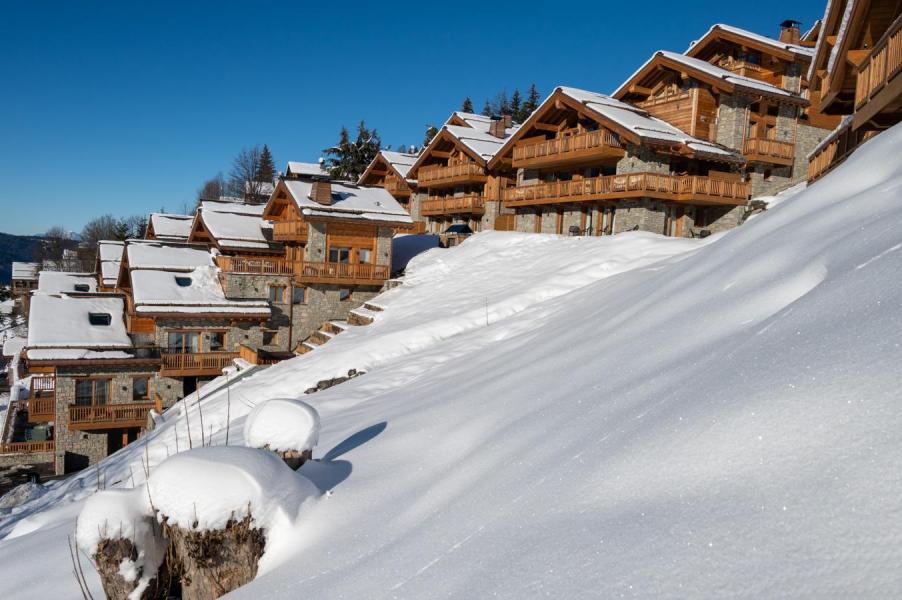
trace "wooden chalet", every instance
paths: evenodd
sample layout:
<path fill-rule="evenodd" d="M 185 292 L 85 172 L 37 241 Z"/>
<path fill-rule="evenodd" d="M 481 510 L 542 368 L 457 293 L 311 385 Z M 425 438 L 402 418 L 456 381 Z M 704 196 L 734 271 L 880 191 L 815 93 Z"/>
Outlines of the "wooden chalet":
<path fill-rule="evenodd" d="M 808 112 L 809 103 L 804 94 L 802 72 L 810 58 L 810 49 L 797 44 L 780 42 L 724 26 L 716 26 L 685 54 L 659 51 L 613 93 L 614 97 L 632 104 L 692 135 L 741 152 L 749 162 L 743 179 L 751 183 L 753 196 L 775 193 L 805 178 L 807 170 L 806 156 L 828 133 L 834 122 L 827 124 L 819 116 L 814 122 Z"/>
<path fill-rule="evenodd" d="M 286 177 L 277 183 L 273 194 L 263 213 L 263 218 L 273 223 L 273 240 L 283 244 L 286 269 L 291 273 L 292 319 L 292 349 L 296 348 L 325 322 L 334 319 L 346 319 L 349 312 L 377 294 L 391 274 L 391 246 L 395 228 L 409 228 L 413 222 L 407 212 L 385 188 L 332 181 L 326 178 Z"/>
<path fill-rule="evenodd" d="M 39 292 L 33 298 L 24 357 L 30 380 L 30 391 L 27 403 L 27 420 L 31 425 L 32 439 L 19 442 L 16 451 L 30 455 L 30 460 L 41 460 L 34 455 L 44 455 L 47 462 L 54 462 L 56 474 L 68 473 L 92 464 L 137 438 L 146 424 L 150 410 L 162 410 L 161 397 L 155 393 L 155 375 L 160 366 L 160 355 L 145 348 L 136 347 L 127 332 L 124 318 L 125 302 L 121 296 L 109 294 L 54 294 Z"/>
<path fill-rule="evenodd" d="M 407 177 L 412 165 L 416 162 L 417 155 L 386 150 L 380 150 L 365 171 L 358 180 L 358 185 L 383 186 L 408 212 L 411 194 L 416 191 L 416 181 Z"/>
<path fill-rule="evenodd" d="M 845 117 L 833 133 L 809 155 L 809 181 L 817 180 L 841 162 L 864 141 L 899 122 L 902 117 L 902 4 L 896 0 L 831 0 L 827 5 L 818 36 L 816 48 L 809 72 L 812 102 L 825 114 Z"/>
<path fill-rule="evenodd" d="M 515 229 L 526 232 L 603 235 L 637 228 L 667 235 L 688 236 L 694 228 L 712 228 L 734 226 L 738 207 L 744 207 L 750 195 L 750 186 L 740 180 L 739 168 L 746 162 L 739 153 L 688 134 L 640 109 L 602 94 L 566 87 L 557 87 L 487 164 L 490 172 L 516 171 L 516 184 L 502 191 L 503 207 L 516 213 Z"/>
<path fill-rule="evenodd" d="M 493 228 L 496 218 L 502 211 L 502 189 L 512 181 L 513 172 L 507 169 L 493 170 L 488 169 L 489 162 L 520 126 L 513 124 L 510 116 L 492 118 L 458 112 L 453 114 L 418 157 L 410 169 L 408 177 L 416 179 L 419 192 L 417 206 L 411 209 L 414 214 L 425 217 L 429 231 L 438 234 L 454 223 L 467 223 L 473 231 Z"/>

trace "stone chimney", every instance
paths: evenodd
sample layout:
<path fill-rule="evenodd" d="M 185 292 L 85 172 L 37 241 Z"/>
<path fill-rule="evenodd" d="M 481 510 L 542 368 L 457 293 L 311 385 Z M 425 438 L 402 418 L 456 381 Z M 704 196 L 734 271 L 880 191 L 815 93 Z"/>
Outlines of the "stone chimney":
<path fill-rule="evenodd" d="M 490 124 L 489 133 L 495 137 L 502 139 L 505 137 L 505 129 L 511 125 L 505 125 L 511 118 L 508 114 L 502 117 L 492 116 Z"/>
<path fill-rule="evenodd" d="M 317 180 L 312 182 L 309 197 L 312 200 L 323 205 L 331 205 L 331 181 Z"/>
<path fill-rule="evenodd" d="M 779 40 L 784 43 L 800 45 L 801 39 L 800 22 L 792 20 L 786 20 L 780 24 L 781 30 Z"/>

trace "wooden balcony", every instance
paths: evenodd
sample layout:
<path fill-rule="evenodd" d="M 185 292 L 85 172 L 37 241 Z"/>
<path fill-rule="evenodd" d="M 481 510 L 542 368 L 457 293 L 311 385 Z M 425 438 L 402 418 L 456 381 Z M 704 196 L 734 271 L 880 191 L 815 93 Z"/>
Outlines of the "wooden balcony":
<path fill-rule="evenodd" d="M 382 186 L 394 197 L 409 197 L 412 191 L 407 182 L 392 178 L 387 178 Z"/>
<path fill-rule="evenodd" d="M 792 166 L 794 159 L 794 143 L 766 139 L 750 138 L 745 140 L 743 147 L 743 153 L 747 159 L 751 162 L 765 163 L 786 166 Z"/>
<path fill-rule="evenodd" d="M 216 258 L 217 266 L 225 272 L 239 274 L 284 275 L 291 275 L 294 271 L 294 264 L 283 257 L 239 256 L 225 256 L 221 255 Z"/>
<path fill-rule="evenodd" d="M 155 408 L 155 404 L 151 402 L 79 406 L 70 406 L 68 430 L 97 430 L 145 427 L 149 411 Z"/>
<path fill-rule="evenodd" d="M 231 364 L 233 359 L 238 357 L 238 352 L 216 352 L 179 353 L 171 352 L 163 352 L 161 356 L 161 367 L 160 374 L 166 376 L 189 376 L 220 375 L 223 369 Z"/>
<path fill-rule="evenodd" d="M 28 423 L 46 422 L 55 420 L 55 396 L 52 395 L 48 397 L 31 397 L 28 401 Z"/>
<path fill-rule="evenodd" d="M 902 16 L 899 16 L 874 46 L 860 67 L 857 74 L 855 100 L 855 111 L 853 127 L 857 129 L 880 114 L 902 113 L 902 49 Z"/>
<path fill-rule="evenodd" d="M 597 177 L 571 181 L 560 181 L 528 186 L 515 187 L 504 190 L 504 207 L 515 207 L 603 200 L 618 200 L 645 197 L 669 201 L 706 205 L 744 205 L 750 197 L 751 187 L 748 182 L 730 181 L 702 176 L 647 173 L 628 174 Z"/>
<path fill-rule="evenodd" d="M 808 167 L 807 180 L 809 184 L 822 177 L 844 161 L 853 151 L 865 141 L 877 135 L 877 131 L 853 130 L 851 120 L 848 120 L 825 140 L 816 151 L 810 155 Z"/>
<path fill-rule="evenodd" d="M 52 440 L 48 441 L 17 442 L 0 444 L 0 454 L 25 454 L 48 453 L 53 453 L 55 449 L 55 442 Z"/>
<path fill-rule="evenodd" d="M 578 163 L 583 163 L 605 158 L 619 158 L 625 154 L 617 136 L 605 129 L 578 134 L 565 136 L 538 142 L 529 142 L 515 145 L 513 152 L 513 168 L 547 168 Z"/>
<path fill-rule="evenodd" d="M 353 285 L 381 285 L 390 275 L 390 267 L 385 265 L 320 262 L 303 262 L 295 276 L 297 282 L 303 284 L 315 283 Z"/>
<path fill-rule="evenodd" d="M 419 188 L 430 188 L 451 187 L 457 185 L 472 183 L 474 184 L 483 183 L 488 179 L 483 168 L 474 162 L 466 162 L 445 166 L 439 166 L 435 165 L 422 167 L 418 170 L 417 179 Z"/>
<path fill-rule="evenodd" d="M 485 210 L 485 199 L 478 194 L 468 194 L 468 195 L 456 197 L 431 197 L 424 202 L 421 209 L 422 216 L 433 216 L 459 214 L 484 214 Z"/>
<path fill-rule="evenodd" d="M 277 241 L 306 242 L 308 238 L 308 225 L 306 221 L 295 220 L 293 221 L 287 221 L 275 222 L 273 225 L 273 239 Z"/>

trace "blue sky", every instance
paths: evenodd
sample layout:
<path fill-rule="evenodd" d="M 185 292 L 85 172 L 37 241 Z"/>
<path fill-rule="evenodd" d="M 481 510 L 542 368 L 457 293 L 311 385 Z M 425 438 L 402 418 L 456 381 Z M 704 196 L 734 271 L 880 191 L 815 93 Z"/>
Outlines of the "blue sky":
<path fill-rule="evenodd" d="M 682 50 L 717 21 L 776 36 L 780 21 L 793 17 L 808 26 L 823 13 L 824 0 L 758 0 L 752 4 L 721 1 L 547 3 L 517 2 L 443 4 L 371 2 L 37 2 L 0 0 L 0 210 L 0 232 L 37 233 L 57 223 L 77 232 L 93 216 L 183 209 L 206 178 L 228 169 L 232 158 L 242 147 L 268 143 L 281 170 L 287 160 L 316 160 L 344 126 L 354 127 L 361 118 L 380 131 L 384 144 L 420 143 L 427 123 L 439 125 L 470 94 L 478 111 L 486 97 L 535 82 L 544 97 L 555 85 L 570 85 L 609 93 L 657 49 Z"/>

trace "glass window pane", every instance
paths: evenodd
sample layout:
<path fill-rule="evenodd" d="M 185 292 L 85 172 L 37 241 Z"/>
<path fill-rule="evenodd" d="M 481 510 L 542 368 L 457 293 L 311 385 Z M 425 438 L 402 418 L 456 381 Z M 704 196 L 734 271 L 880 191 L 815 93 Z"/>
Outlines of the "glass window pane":
<path fill-rule="evenodd" d="M 105 405 L 107 402 L 109 390 L 109 381 L 104 379 L 94 380 L 94 405 Z"/>
<path fill-rule="evenodd" d="M 293 290 L 293 296 L 292 301 L 296 304 L 302 304 L 306 302 L 306 287 L 294 287 Z"/>
<path fill-rule="evenodd" d="M 91 380 L 76 380 L 76 389 L 75 404 L 80 406 L 89 405 L 92 403 L 92 396 L 93 386 Z"/>
<path fill-rule="evenodd" d="M 183 334 L 180 332 L 170 332 L 168 335 L 168 350 L 171 352 L 183 352 Z"/>
<path fill-rule="evenodd" d="M 135 378 L 133 381 L 133 400 L 137 401 L 147 399 L 149 396 L 149 378 Z"/>
<path fill-rule="evenodd" d="M 225 332 L 212 332 L 210 335 L 210 351 L 220 351 L 224 350 L 225 344 Z"/>
<path fill-rule="evenodd" d="M 192 353 L 199 352 L 199 337 L 198 333 L 193 332 L 183 334 L 185 343 L 185 352 Z"/>
<path fill-rule="evenodd" d="M 367 264 L 371 262 L 371 251 L 368 249 L 359 249 L 359 263 Z"/>

